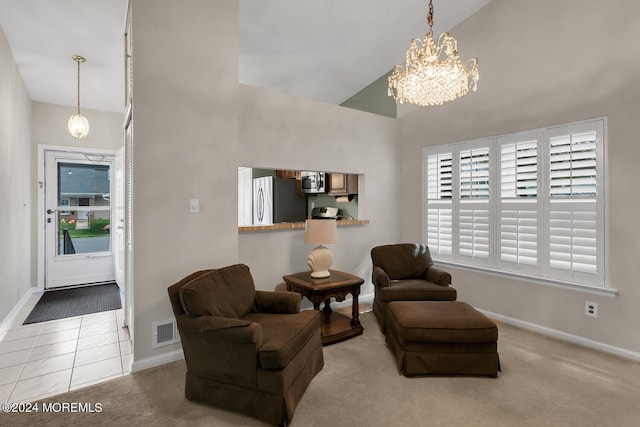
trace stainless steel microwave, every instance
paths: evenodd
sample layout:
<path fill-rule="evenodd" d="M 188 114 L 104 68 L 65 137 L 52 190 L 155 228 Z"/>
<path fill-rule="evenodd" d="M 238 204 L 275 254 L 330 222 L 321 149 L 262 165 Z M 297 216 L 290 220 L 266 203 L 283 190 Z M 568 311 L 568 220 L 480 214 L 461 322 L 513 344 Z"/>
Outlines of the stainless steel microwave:
<path fill-rule="evenodd" d="M 324 193 L 327 191 L 326 186 L 326 173 L 322 172 L 302 171 L 301 174 L 301 184 L 302 192 L 307 193 Z"/>

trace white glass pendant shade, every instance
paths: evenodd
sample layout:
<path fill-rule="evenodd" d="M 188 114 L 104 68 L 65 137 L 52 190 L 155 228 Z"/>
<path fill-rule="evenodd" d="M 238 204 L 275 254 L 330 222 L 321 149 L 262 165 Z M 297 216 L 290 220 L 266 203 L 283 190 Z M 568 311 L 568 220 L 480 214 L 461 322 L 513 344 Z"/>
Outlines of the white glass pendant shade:
<path fill-rule="evenodd" d="M 79 139 L 83 139 L 87 137 L 89 130 L 89 123 L 86 117 L 78 113 L 73 115 L 69 119 L 68 124 L 68 128 L 69 132 L 74 138 Z"/>

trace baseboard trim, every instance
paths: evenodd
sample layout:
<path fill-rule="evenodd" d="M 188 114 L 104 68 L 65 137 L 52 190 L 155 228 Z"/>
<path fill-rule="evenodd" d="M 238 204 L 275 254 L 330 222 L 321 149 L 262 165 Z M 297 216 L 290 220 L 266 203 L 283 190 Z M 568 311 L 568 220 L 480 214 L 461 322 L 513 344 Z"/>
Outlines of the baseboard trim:
<path fill-rule="evenodd" d="M 514 318 L 491 312 L 486 310 L 477 309 L 487 316 L 501 322 L 555 338 L 579 345 L 630 359 L 636 361 L 640 361 L 640 353 L 592 340 L 582 337 Z M 152 368 L 176 361 L 184 359 L 184 355 L 181 349 L 139 360 L 133 362 L 131 369 L 132 373 Z M 373 303 L 373 294 L 372 294 L 360 296 L 359 300 Z M 336 304 L 336 306 L 351 305 L 351 300 Z M 0 333 L 3 332 L 0 325 Z"/>
<path fill-rule="evenodd" d="M 134 360 L 131 368 L 131 372 L 133 373 L 169 363 L 180 360 L 184 359 L 184 355 L 182 349 L 169 352 L 147 358 L 139 360 Z"/>
<path fill-rule="evenodd" d="M 8 313 L 0 324 L 0 335 L 3 335 L 9 328 L 15 319 L 17 315 L 24 306 L 33 293 L 37 292 L 39 290 L 35 287 L 30 287 L 32 288 L 27 289 L 20 299 L 10 312 Z"/>
<path fill-rule="evenodd" d="M 640 361 L 640 353 L 625 349 L 582 337 L 532 323 L 480 309 L 477 309 L 487 316 L 501 322 L 555 338 L 597 350 L 616 355 L 637 361 Z"/>

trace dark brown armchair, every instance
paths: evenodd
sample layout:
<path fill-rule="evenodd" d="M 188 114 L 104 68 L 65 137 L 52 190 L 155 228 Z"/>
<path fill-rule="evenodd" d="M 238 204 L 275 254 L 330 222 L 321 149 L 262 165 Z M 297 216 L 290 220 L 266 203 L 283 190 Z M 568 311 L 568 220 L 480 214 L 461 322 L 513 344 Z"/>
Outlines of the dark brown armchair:
<path fill-rule="evenodd" d="M 320 332 L 321 320 L 319 311 L 300 311 L 301 296 L 292 292 L 271 292 L 256 290 L 249 268 L 241 263 L 224 268 L 198 271 L 169 287 L 168 293 L 177 322 L 187 367 L 185 394 L 186 399 L 202 402 L 258 418 L 273 424 L 286 425 L 291 421 L 297 404 L 313 378 L 324 366 Z"/>
<path fill-rule="evenodd" d="M 374 288 L 374 299 L 373 310 L 382 331 L 386 330 L 385 322 L 387 303 L 394 301 L 455 301 L 457 297 L 457 290 L 451 286 L 451 277 L 449 273 L 433 267 L 433 263 L 427 246 L 418 244 L 403 243 L 378 246 L 371 249 L 371 256 L 373 264 L 372 277 Z"/>

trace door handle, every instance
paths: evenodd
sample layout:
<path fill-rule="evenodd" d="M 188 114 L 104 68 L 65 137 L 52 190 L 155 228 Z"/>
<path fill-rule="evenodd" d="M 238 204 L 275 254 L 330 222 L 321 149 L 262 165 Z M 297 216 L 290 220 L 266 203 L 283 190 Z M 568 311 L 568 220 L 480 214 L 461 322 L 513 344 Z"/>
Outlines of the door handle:
<path fill-rule="evenodd" d="M 51 214 L 55 212 L 55 210 L 49 209 L 45 212 L 48 214 Z"/>

